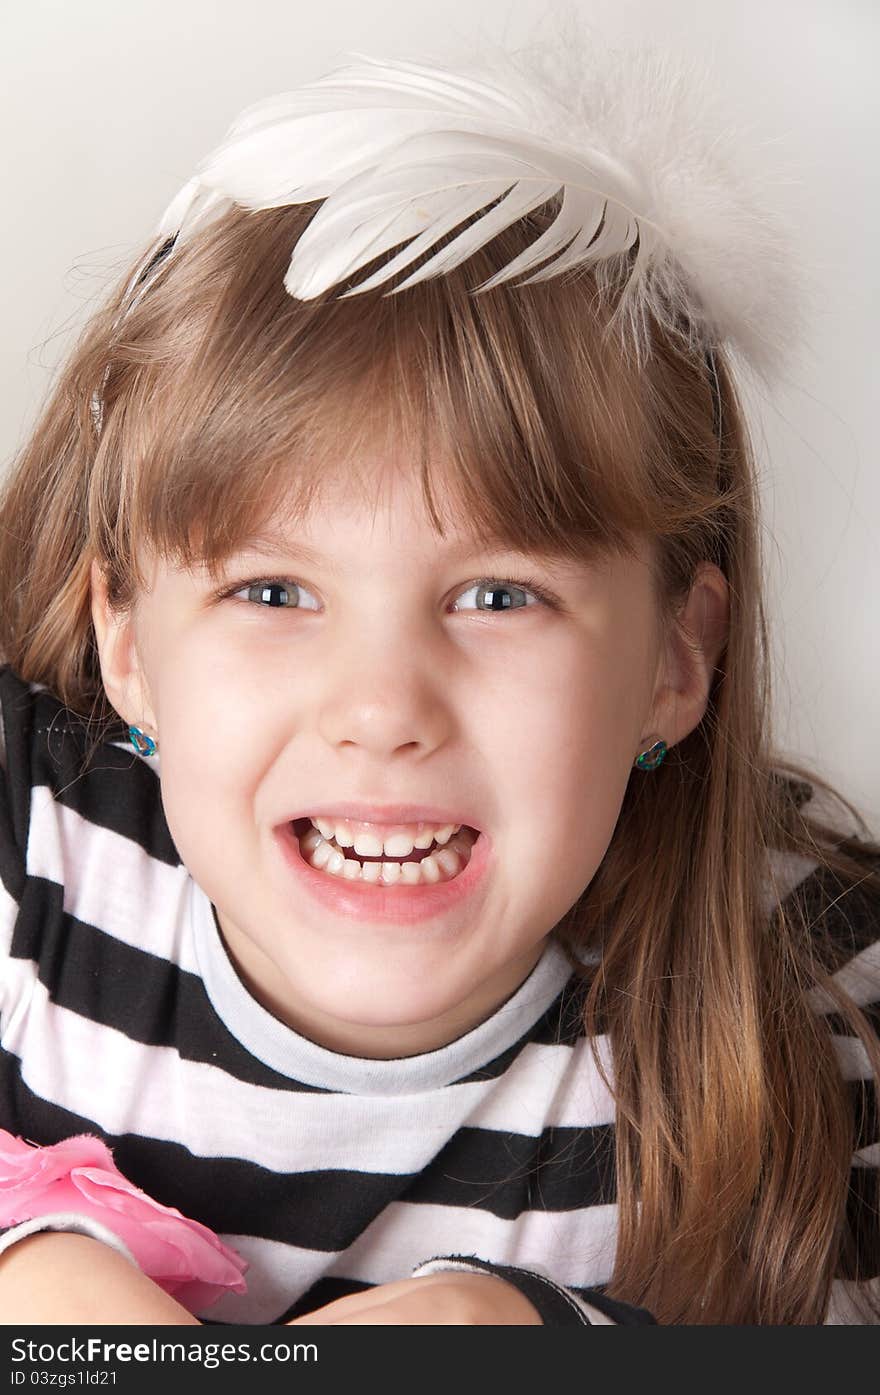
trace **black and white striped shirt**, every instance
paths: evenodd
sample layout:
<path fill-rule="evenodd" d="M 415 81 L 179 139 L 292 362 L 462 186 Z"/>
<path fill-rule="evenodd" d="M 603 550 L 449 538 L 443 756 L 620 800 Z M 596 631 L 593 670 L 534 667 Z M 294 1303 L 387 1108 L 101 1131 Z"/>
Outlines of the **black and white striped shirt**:
<path fill-rule="evenodd" d="M 123 1174 L 155 1199 L 208 1226 L 249 1262 L 245 1295 L 228 1294 L 199 1315 L 211 1323 L 278 1324 L 360 1289 L 442 1269 L 487 1268 L 518 1284 L 550 1325 L 652 1321 L 648 1314 L 605 1297 L 615 1255 L 614 1107 L 583 1033 L 580 988 L 561 950 L 552 941 L 526 982 L 493 1016 L 456 1041 L 423 1055 L 387 1060 L 361 1059 L 325 1050 L 278 1021 L 247 992 L 225 950 L 212 905 L 179 859 L 164 818 L 157 767 L 134 753 L 120 723 L 84 768 L 84 726 L 41 685 L 25 683 L 5 664 L 0 669 L 3 742 L 0 763 L 0 1128 L 42 1145 L 85 1132 L 103 1139 Z M 842 973 L 863 1002 L 878 998 L 879 934 L 876 923 Z M 854 1082 L 867 1070 L 854 1041 L 840 1041 L 844 1075 Z M 879 1162 L 875 1112 L 858 1166 L 873 1172 Z M 0 1250 L 46 1221 L 18 1226 L 0 1237 Z M 792 886 L 811 871 L 807 863 L 788 872 Z M 112 1243 L 112 1235 L 85 1221 L 84 1231 Z M 76 1217 L 61 1216 L 58 1228 L 77 1228 Z M 843 1306 L 827 1320 L 848 1321 Z"/>

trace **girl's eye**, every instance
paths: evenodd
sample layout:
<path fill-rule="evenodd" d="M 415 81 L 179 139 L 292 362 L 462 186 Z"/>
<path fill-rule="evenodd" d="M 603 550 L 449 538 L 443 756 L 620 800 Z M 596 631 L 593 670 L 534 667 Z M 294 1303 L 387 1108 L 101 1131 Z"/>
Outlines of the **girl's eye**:
<path fill-rule="evenodd" d="M 475 594 L 477 611 L 483 613 L 525 608 L 537 602 L 556 609 L 559 604 L 557 598 L 544 587 L 532 579 L 502 582 L 482 577 L 458 595 L 462 597 Z M 221 599 L 243 596 L 246 602 L 253 602 L 260 608 L 317 609 L 316 603 L 304 602 L 302 597 L 315 598 L 302 586 L 292 579 L 255 579 L 223 593 Z M 454 610 L 461 609 L 460 603 L 456 603 Z"/>
<path fill-rule="evenodd" d="M 243 595 L 246 601 L 253 601 L 264 608 L 289 608 L 316 609 L 314 605 L 304 604 L 301 598 L 305 596 L 312 596 L 299 583 L 286 579 L 265 579 L 246 583 L 234 591 L 225 592 L 225 596 L 232 598 Z"/>
<path fill-rule="evenodd" d="M 554 597 L 536 582 L 525 579 L 521 582 L 499 582 L 485 577 L 473 583 L 466 591 L 460 594 L 464 596 L 475 594 L 477 611 L 490 612 L 524 608 L 537 602 L 552 606 L 556 604 Z M 523 599 L 531 595 L 532 601 Z"/>

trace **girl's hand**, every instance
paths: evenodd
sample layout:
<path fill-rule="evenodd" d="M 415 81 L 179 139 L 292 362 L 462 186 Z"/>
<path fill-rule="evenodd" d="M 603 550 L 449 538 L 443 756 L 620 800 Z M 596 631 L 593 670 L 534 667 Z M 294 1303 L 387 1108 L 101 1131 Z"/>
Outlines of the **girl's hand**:
<path fill-rule="evenodd" d="M 0 1255 L 0 1324 L 201 1325 L 191 1314 L 116 1251 L 95 1239 L 72 1232 L 38 1232 L 16 1242 Z"/>
<path fill-rule="evenodd" d="M 338 1299 L 311 1313 L 290 1321 L 287 1325 L 542 1325 L 542 1320 L 535 1307 L 515 1286 L 494 1275 L 448 1271 L 376 1286 L 368 1291 Z"/>

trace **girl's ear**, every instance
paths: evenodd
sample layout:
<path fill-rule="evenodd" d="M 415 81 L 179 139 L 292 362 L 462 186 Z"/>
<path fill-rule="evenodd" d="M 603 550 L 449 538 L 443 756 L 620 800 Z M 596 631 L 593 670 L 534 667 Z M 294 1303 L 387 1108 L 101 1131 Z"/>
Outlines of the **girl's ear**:
<path fill-rule="evenodd" d="M 103 684 L 108 699 L 118 714 L 126 723 L 138 725 L 143 730 L 155 731 L 156 723 L 149 701 L 136 643 L 133 613 L 122 613 L 114 610 L 109 604 L 106 578 L 97 559 L 92 559 L 90 574 L 91 610 L 98 650 Z"/>
<path fill-rule="evenodd" d="M 659 732 L 670 747 L 684 739 L 701 721 L 706 711 L 716 668 L 728 641 L 729 623 L 729 591 L 726 579 L 720 569 L 712 563 L 704 562 L 698 567 L 686 604 L 679 615 L 672 646 L 673 651 L 667 662 L 665 681 L 656 693 L 650 729 Z"/>

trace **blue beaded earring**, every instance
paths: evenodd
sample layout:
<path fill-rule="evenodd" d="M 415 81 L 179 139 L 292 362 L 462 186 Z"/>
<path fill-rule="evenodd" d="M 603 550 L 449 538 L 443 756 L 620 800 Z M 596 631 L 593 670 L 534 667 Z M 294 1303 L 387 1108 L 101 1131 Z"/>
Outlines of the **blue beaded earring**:
<path fill-rule="evenodd" d="M 664 740 L 659 740 L 640 754 L 634 763 L 635 767 L 645 770 L 654 770 L 660 765 L 667 751 L 667 745 Z"/>
<path fill-rule="evenodd" d="M 149 757 L 155 754 L 157 747 L 156 741 L 136 726 L 130 725 L 128 729 L 130 740 L 134 748 L 138 753 Z"/>

